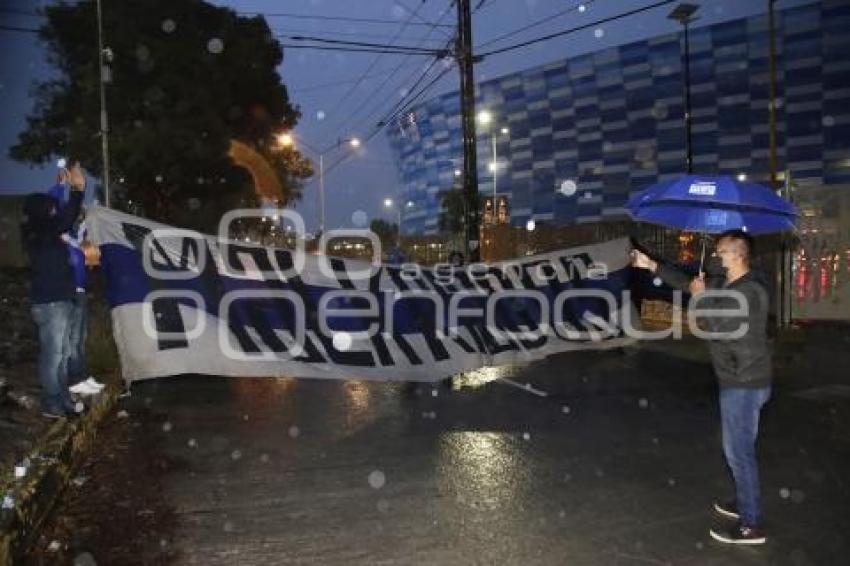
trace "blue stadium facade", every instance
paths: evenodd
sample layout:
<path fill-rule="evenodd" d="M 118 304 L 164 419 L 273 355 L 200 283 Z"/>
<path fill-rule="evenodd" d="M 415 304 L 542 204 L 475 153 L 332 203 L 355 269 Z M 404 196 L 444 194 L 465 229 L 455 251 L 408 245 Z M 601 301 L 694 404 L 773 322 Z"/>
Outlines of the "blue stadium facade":
<path fill-rule="evenodd" d="M 619 216 L 630 193 L 685 171 L 683 35 L 674 33 L 552 63 L 478 84 L 477 109 L 488 108 L 495 117 L 498 194 L 508 197 L 512 225 L 522 225 L 529 219 L 561 225 L 598 221 Z M 777 12 L 777 104 L 779 168 L 803 184 L 850 189 L 850 1 L 826 0 Z M 767 14 L 690 30 L 690 54 L 694 172 L 744 174 L 751 180 L 767 180 L 769 168 L 768 100 L 769 54 Z M 417 105 L 388 130 L 401 175 L 399 200 L 405 203 L 403 225 L 404 233 L 431 234 L 437 233 L 441 193 L 453 187 L 462 156 L 459 93 L 453 92 Z M 479 188 L 484 197 L 493 193 L 491 132 L 479 128 Z M 578 190 L 569 197 L 555 190 L 566 180 L 575 181 Z"/>

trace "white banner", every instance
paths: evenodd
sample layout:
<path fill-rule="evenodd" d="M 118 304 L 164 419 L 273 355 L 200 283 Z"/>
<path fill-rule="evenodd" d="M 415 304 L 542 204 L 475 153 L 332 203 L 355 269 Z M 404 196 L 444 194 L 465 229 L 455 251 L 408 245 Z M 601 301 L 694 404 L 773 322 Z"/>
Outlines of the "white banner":
<path fill-rule="evenodd" d="M 412 264 L 389 265 L 336 258 L 323 254 L 268 247 L 177 229 L 97 206 L 88 213 L 93 243 L 99 247 L 123 374 L 127 381 L 190 373 L 232 376 L 283 376 L 346 379 L 434 381 L 483 366 L 532 361 L 566 350 L 620 346 L 630 341 L 623 327 L 638 322 L 627 293 L 629 241 L 622 239 L 499 263 L 427 268 Z M 324 234 L 323 245 L 337 238 L 370 237 L 364 230 Z M 225 234 L 233 217 L 224 219 L 221 232 Z M 371 234 L 373 248 L 381 248 L 377 238 Z"/>

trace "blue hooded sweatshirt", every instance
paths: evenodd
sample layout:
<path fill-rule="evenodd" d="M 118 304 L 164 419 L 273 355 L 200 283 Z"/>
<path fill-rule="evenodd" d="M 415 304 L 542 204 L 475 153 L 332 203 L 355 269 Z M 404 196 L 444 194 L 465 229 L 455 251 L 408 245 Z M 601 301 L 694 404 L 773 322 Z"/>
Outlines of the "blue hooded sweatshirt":
<path fill-rule="evenodd" d="M 85 262 L 85 254 L 81 247 L 86 235 L 86 228 L 84 222 L 75 223 L 67 232 L 68 238 L 67 244 L 72 268 L 73 269 L 77 292 L 84 292 L 87 284 L 87 272 Z M 48 194 L 57 200 L 61 209 L 68 205 L 70 196 L 72 192 L 66 184 L 59 183 L 49 190 Z"/>

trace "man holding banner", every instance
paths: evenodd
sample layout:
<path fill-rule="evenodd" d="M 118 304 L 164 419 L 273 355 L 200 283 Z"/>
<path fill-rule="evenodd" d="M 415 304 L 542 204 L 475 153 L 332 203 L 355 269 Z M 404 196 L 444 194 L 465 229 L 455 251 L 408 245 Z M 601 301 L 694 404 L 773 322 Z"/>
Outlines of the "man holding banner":
<path fill-rule="evenodd" d="M 664 281 L 675 288 L 688 291 L 713 311 L 703 319 L 716 338 L 710 341 L 711 358 L 720 387 L 719 401 L 724 454 L 735 483 L 736 501 L 728 503 L 714 502 L 714 508 L 720 515 L 737 520 L 737 524 L 729 530 L 711 529 L 709 534 L 718 541 L 733 544 L 763 544 L 767 537 L 761 526 L 760 491 L 756 448 L 760 411 L 771 396 L 772 365 L 766 330 L 769 305 L 767 290 L 760 279 L 750 268 L 753 246 L 751 236 L 739 230 L 733 230 L 719 235 L 715 255 L 720 261 L 726 276 L 719 289 L 707 290 L 703 272 L 694 279 L 635 250 L 632 254 L 634 266 L 654 272 Z"/>

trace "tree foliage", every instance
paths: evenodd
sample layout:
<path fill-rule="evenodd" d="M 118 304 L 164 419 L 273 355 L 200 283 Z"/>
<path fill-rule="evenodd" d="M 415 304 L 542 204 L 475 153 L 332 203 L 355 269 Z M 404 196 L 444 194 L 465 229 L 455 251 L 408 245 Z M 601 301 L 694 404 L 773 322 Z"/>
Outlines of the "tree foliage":
<path fill-rule="evenodd" d="M 379 238 L 383 250 L 391 250 L 395 247 L 398 235 L 399 226 L 395 223 L 392 223 L 382 219 L 375 219 L 370 222 L 370 230 Z"/>
<path fill-rule="evenodd" d="M 300 182 L 312 174 L 310 163 L 294 150 L 276 151 L 273 134 L 295 126 L 300 110 L 292 104 L 277 69 L 283 58 L 283 51 L 262 17 L 240 17 L 232 10 L 197 0 L 123 0 L 103 3 L 104 43 L 111 53 L 107 91 L 109 123 L 110 170 L 114 195 L 137 202 L 146 216 L 165 221 L 189 220 L 199 203 L 223 210 L 251 197 L 251 177 L 227 158 L 230 139 L 238 139 L 265 156 L 279 175 L 284 191 L 279 202 L 284 205 L 300 198 Z M 34 85 L 35 107 L 10 154 L 19 161 L 44 164 L 62 155 L 81 162 L 90 173 L 101 177 L 100 103 L 96 10 L 93 0 L 45 7 L 46 24 L 39 30 L 56 73 L 52 79 Z"/>

